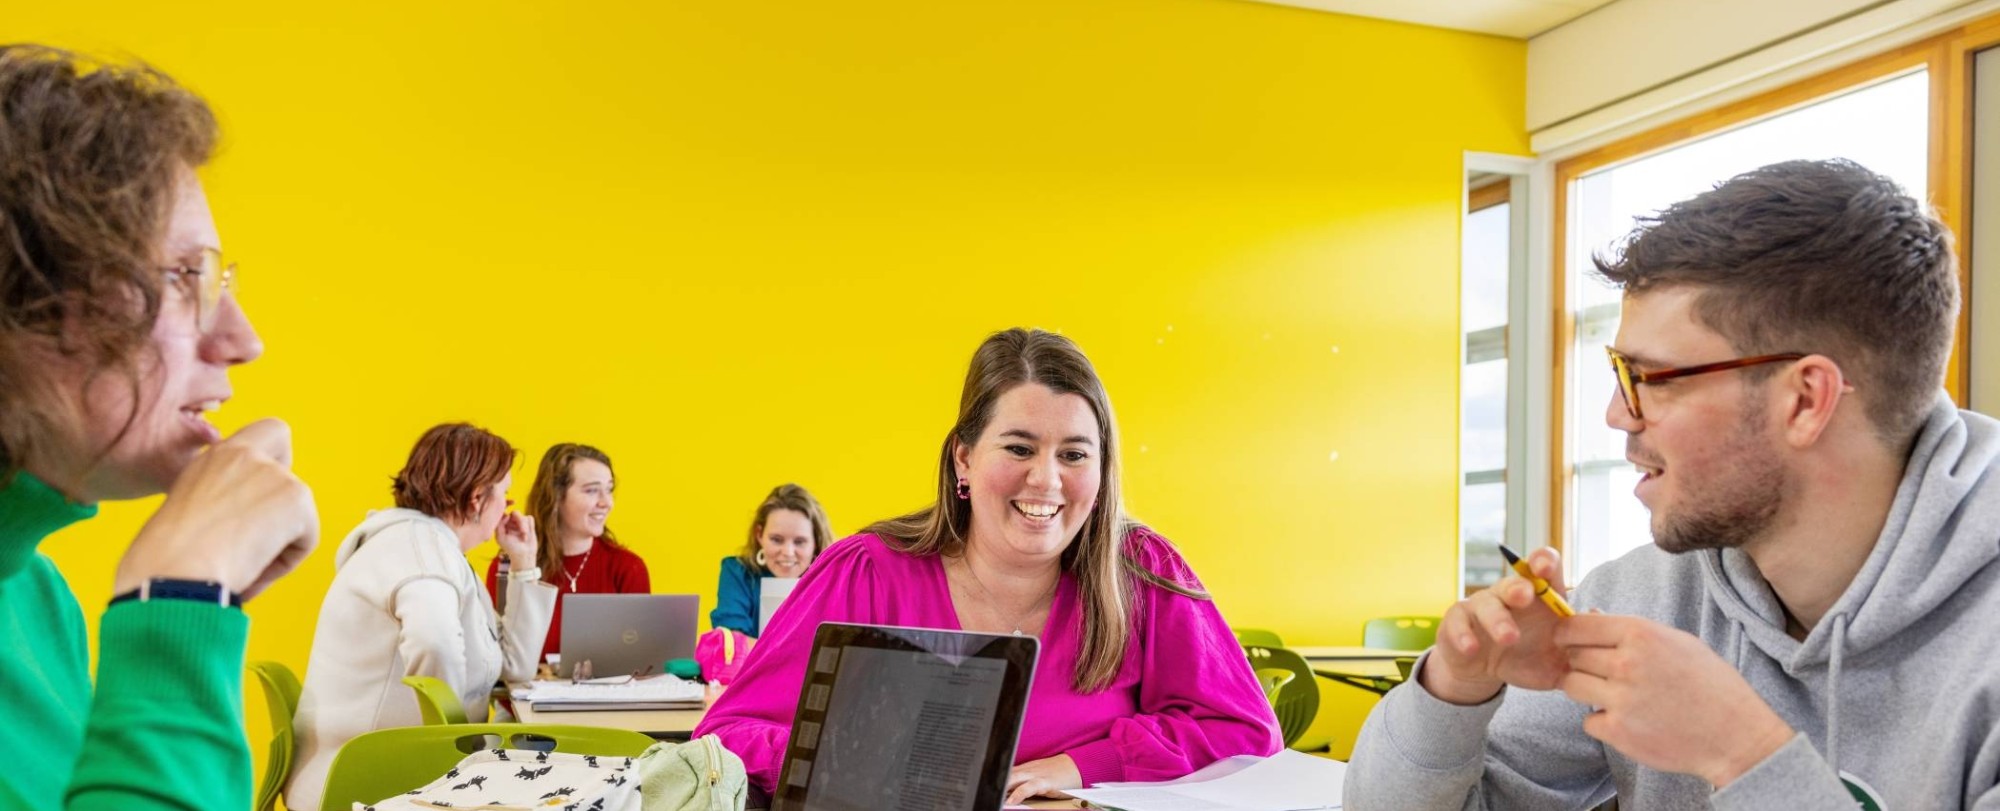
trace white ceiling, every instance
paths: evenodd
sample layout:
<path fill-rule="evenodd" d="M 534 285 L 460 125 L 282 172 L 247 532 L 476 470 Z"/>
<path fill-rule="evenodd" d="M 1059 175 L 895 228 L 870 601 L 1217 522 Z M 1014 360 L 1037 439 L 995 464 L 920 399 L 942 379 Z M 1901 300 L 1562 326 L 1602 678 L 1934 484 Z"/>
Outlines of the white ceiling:
<path fill-rule="evenodd" d="M 1263 2 L 1524 39 L 1538 35 L 1615 0 L 1258 0 Z"/>

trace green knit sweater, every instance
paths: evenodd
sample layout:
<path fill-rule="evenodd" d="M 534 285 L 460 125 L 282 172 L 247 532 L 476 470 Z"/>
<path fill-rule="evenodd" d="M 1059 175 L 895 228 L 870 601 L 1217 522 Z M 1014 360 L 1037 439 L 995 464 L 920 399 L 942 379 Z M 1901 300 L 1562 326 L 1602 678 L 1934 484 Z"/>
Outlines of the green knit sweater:
<path fill-rule="evenodd" d="M 23 471 L 0 494 L 0 647 L 7 655 L 0 667 L 0 722 L 6 727 L 8 766 L 0 771 L 0 809 L 247 809 L 251 801 L 251 766 L 242 720 L 242 669 L 249 619 L 238 609 L 179 600 L 122 603 L 102 614 L 98 679 L 94 692 L 89 679 L 85 617 L 62 575 L 36 547 L 50 533 L 96 514 L 96 507 L 77 505 Z"/>

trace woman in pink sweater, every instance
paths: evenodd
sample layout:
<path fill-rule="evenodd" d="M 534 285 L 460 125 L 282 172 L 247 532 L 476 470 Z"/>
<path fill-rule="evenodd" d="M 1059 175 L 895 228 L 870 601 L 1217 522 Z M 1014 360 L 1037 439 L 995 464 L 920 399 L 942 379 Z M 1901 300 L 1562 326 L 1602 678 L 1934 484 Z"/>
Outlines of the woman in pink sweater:
<path fill-rule="evenodd" d="M 958 420 L 945 440 L 939 464 L 938 502 L 926 510 L 876 524 L 826 550 L 772 620 L 734 683 L 707 714 L 695 734 L 714 733 L 745 762 L 753 784 L 768 792 L 775 786 L 816 627 L 830 621 L 1026 634 L 1040 638 L 1041 646 L 1007 802 L 1105 782 L 1174 779 L 1226 756 L 1273 754 L 1281 745 L 1276 719 L 1228 626 L 1186 563 L 1168 541 L 1122 514 L 1115 424 L 1104 389 L 1089 362 L 1070 340 L 1051 333 L 1014 329 L 992 335 L 976 352 L 964 384 Z"/>

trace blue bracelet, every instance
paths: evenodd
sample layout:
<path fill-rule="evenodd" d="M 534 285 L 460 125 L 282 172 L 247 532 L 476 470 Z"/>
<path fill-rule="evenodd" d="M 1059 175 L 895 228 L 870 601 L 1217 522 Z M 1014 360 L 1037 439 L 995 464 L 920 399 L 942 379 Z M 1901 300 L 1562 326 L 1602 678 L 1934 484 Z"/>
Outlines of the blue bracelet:
<path fill-rule="evenodd" d="M 164 599 L 193 601 L 240 608 L 242 601 L 239 595 L 229 590 L 219 582 L 186 580 L 167 578 L 154 578 L 147 581 L 139 588 L 114 596 L 110 601 L 111 605 L 134 600 L 141 602 Z"/>

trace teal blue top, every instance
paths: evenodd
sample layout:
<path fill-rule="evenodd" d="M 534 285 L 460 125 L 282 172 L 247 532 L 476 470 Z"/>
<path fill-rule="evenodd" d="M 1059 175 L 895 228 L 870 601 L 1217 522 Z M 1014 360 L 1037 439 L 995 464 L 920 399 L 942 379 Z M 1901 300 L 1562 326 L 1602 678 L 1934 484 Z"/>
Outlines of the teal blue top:
<path fill-rule="evenodd" d="M 760 566 L 754 570 L 746 566 L 737 558 L 733 556 L 721 560 L 716 606 L 711 612 L 711 626 L 715 628 L 727 628 L 739 631 L 753 638 L 759 636 L 761 615 L 760 611 L 761 579 L 769 575 L 769 571 Z"/>
<path fill-rule="evenodd" d="M 97 507 L 74 503 L 34 476 L 21 471 L 0 493 L 0 646 L 8 660 L 0 669 L 0 720 L 9 730 L 8 766 L 0 771 L 0 809 L 245 809 L 251 803 L 251 765 L 242 719 L 242 669 L 249 619 L 238 609 L 178 600 L 123 603 L 103 613 L 100 623 L 99 679 L 93 691 L 84 613 L 60 572 L 37 547 L 49 534 L 96 515 Z"/>

